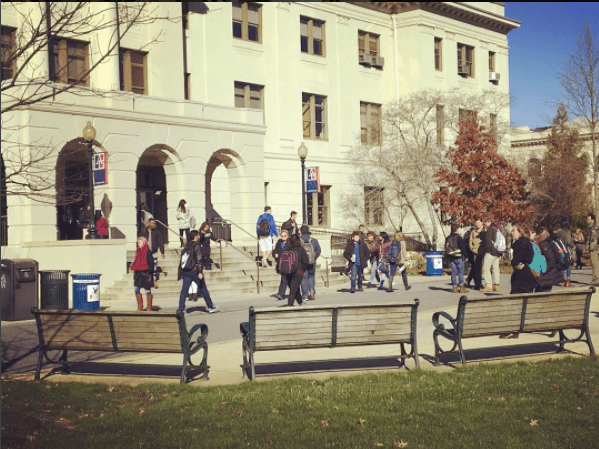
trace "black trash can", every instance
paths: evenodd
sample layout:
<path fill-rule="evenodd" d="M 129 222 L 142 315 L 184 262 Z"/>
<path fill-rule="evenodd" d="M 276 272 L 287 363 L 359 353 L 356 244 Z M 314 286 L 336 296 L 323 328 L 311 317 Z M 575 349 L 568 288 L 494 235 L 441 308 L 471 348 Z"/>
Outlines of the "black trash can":
<path fill-rule="evenodd" d="M 12 321 L 20 321 L 33 319 L 30 309 L 38 307 L 38 298 L 39 294 L 37 277 L 38 271 L 38 262 L 30 259 L 4 259 L 0 261 L 1 265 L 1 320 Z"/>
<path fill-rule="evenodd" d="M 68 309 L 69 304 L 68 283 L 68 277 L 70 270 L 47 270 L 43 271 L 39 271 L 40 279 L 40 309 L 52 309 L 61 310 Z"/>
<path fill-rule="evenodd" d="M 73 297 L 73 310 L 84 310 L 97 311 L 100 307 L 100 278 L 101 274 L 91 273 L 85 273 L 81 274 L 71 274 L 72 279 Z"/>

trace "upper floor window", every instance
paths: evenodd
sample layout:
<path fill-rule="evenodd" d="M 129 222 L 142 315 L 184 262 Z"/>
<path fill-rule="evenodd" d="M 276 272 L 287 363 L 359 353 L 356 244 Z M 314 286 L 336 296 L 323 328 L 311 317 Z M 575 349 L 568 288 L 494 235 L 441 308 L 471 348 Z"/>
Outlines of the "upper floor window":
<path fill-rule="evenodd" d="M 242 108 L 264 109 L 263 96 L 263 86 L 253 84 L 238 82 L 234 82 L 235 107 Z"/>
<path fill-rule="evenodd" d="M 442 63 L 442 39 L 440 38 L 434 38 L 434 56 L 435 68 L 438 72 L 443 70 Z"/>
<path fill-rule="evenodd" d="M 495 52 L 493 52 L 489 51 L 489 72 L 495 72 Z"/>
<path fill-rule="evenodd" d="M 459 75 L 466 77 L 474 77 L 474 47 L 463 44 L 458 43 L 457 46 L 458 72 Z"/>
<path fill-rule="evenodd" d="M 58 39 L 54 41 L 53 50 L 54 66 L 51 75 L 52 80 L 57 82 L 81 84 L 89 87 L 89 43 L 85 42 L 68 39 Z"/>
<path fill-rule="evenodd" d="M 13 79 L 15 72 L 15 63 L 14 56 L 16 44 L 16 29 L 14 28 L 2 26 L 1 29 L 1 80 Z"/>
<path fill-rule="evenodd" d="M 305 138 L 316 139 L 327 139 L 326 126 L 326 96 L 318 95 L 307 93 L 302 93 L 302 109 L 303 131 L 303 135 Z"/>
<path fill-rule="evenodd" d="M 301 52 L 317 55 L 324 56 L 325 32 L 325 22 L 318 20 L 305 17 L 300 17 L 300 36 Z"/>
<path fill-rule="evenodd" d="M 360 105 L 361 139 L 361 143 L 365 145 L 372 144 L 381 144 L 381 105 L 377 104 L 361 102 Z"/>
<path fill-rule="evenodd" d="M 124 49 L 120 49 L 120 68 L 121 90 L 134 92 L 140 94 L 148 94 L 147 81 L 147 54 L 148 53 Z"/>
<path fill-rule="evenodd" d="M 377 226 L 383 225 L 384 205 L 384 194 L 383 196 L 384 189 L 379 187 L 370 187 L 364 186 L 364 221 L 366 225 Z"/>
<path fill-rule="evenodd" d="M 233 35 L 235 38 L 257 42 L 261 42 L 261 5 L 256 3 L 242 2 L 232 2 L 233 16 Z"/>
<path fill-rule="evenodd" d="M 371 66 L 382 68 L 384 62 L 384 58 L 380 56 L 380 36 L 376 34 L 358 30 L 358 37 L 359 63 L 365 65 L 373 65 Z"/>

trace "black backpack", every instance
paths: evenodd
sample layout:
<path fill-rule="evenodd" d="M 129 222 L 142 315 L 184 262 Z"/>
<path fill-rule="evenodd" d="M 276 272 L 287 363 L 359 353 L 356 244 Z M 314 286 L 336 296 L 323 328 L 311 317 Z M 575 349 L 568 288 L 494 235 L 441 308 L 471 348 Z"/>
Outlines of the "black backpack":
<path fill-rule="evenodd" d="M 270 234 L 270 227 L 267 218 L 266 219 L 265 217 L 260 219 L 258 227 L 258 234 L 259 236 L 268 237 Z"/>
<path fill-rule="evenodd" d="M 565 271 L 571 264 L 571 260 L 570 253 L 566 245 L 560 239 L 552 240 L 552 245 L 556 258 L 558 269 L 561 271 Z"/>
<path fill-rule="evenodd" d="M 279 273 L 283 275 L 294 274 L 298 272 L 299 268 L 299 260 L 297 252 L 290 249 L 288 250 L 284 250 L 281 254 L 278 261 Z"/>
<path fill-rule="evenodd" d="M 197 262 L 195 254 L 194 247 L 190 245 L 184 247 L 181 253 L 181 257 L 180 266 L 183 271 L 189 271 L 193 270 Z"/>
<path fill-rule="evenodd" d="M 401 256 L 401 243 L 397 241 L 395 241 L 390 244 L 388 259 L 390 263 L 396 264 L 400 262 Z"/>
<path fill-rule="evenodd" d="M 461 254 L 461 249 L 458 244 L 458 235 L 457 234 L 450 236 L 447 238 L 445 251 L 446 251 L 446 256 L 455 257 L 459 257 L 463 254 Z"/>

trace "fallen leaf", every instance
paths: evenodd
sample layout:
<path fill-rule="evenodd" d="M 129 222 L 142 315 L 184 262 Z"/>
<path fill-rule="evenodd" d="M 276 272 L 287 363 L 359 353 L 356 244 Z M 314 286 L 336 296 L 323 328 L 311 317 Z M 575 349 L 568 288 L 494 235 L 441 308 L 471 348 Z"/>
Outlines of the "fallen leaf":
<path fill-rule="evenodd" d="M 531 426 L 533 427 L 538 425 L 538 420 L 531 420 L 530 423 Z"/>
<path fill-rule="evenodd" d="M 361 418 L 359 419 L 358 419 L 357 423 L 360 425 L 362 425 L 365 421 Z"/>
<path fill-rule="evenodd" d="M 309 396 L 304 399 L 307 401 L 311 401 L 315 399 L 313 397 L 309 397 Z"/>
<path fill-rule="evenodd" d="M 329 427 L 328 421 L 326 420 L 321 420 L 320 423 L 323 427 Z"/>
<path fill-rule="evenodd" d="M 238 410 L 234 412 L 234 416 L 239 417 L 243 417 L 244 415 L 244 413 L 242 411 Z"/>
<path fill-rule="evenodd" d="M 279 413 L 279 410 L 278 409 L 274 409 L 273 408 L 272 413 Z"/>
<path fill-rule="evenodd" d="M 111 393 L 115 390 L 115 387 L 113 386 L 111 386 L 107 388 L 107 390 L 110 394 Z"/>
<path fill-rule="evenodd" d="M 313 406 L 309 405 L 305 407 L 307 411 L 308 410 L 311 410 L 313 408 L 311 407 Z"/>
<path fill-rule="evenodd" d="M 377 441 L 373 443 L 373 446 L 376 447 L 383 447 L 383 443 L 381 443 L 378 441 Z"/>
<path fill-rule="evenodd" d="M 273 445 L 275 441 L 275 438 L 271 437 L 268 441 L 270 445 Z"/>
<path fill-rule="evenodd" d="M 220 402 L 220 405 L 224 405 L 228 403 L 229 402 Z"/>
<path fill-rule="evenodd" d="M 391 447 L 396 448 L 404 448 L 408 447 L 408 442 L 404 442 L 403 439 L 399 442 L 393 442 L 391 445 Z"/>
<path fill-rule="evenodd" d="M 47 413 L 48 414 L 52 412 L 51 410 L 42 410 L 43 413 Z"/>
<path fill-rule="evenodd" d="M 242 400 L 242 402 L 246 402 L 247 401 L 247 397 L 243 397 Z"/>
<path fill-rule="evenodd" d="M 337 406 L 333 406 L 334 411 L 335 410 L 338 410 L 340 408 Z"/>

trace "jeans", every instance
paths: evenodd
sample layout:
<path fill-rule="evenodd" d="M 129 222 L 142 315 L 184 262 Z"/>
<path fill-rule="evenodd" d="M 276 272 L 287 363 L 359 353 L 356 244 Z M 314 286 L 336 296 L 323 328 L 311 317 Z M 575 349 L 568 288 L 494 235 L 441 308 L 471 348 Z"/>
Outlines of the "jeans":
<path fill-rule="evenodd" d="M 482 273 L 487 286 L 493 284 L 499 285 L 500 281 L 499 264 L 500 256 L 494 256 L 489 253 L 485 253 L 483 261 L 483 268 Z"/>
<path fill-rule="evenodd" d="M 357 279 L 358 289 L 362 289 L 363 273 L 362 266 L 355 263 L 352 263 L 351 270 L 351 290 L 355 290 L 356 283 L 356 279 Z"/>
<path fill-rule="evenodd" d="M 561 272 L 566 280 L 570 279 L 571 275 L 571 269 L 572 269 L 571 265 L 565 270 Z"/>
<path fill-rule="evenodd" d="M 372 283 L 376 277 L 377 282 L 380 282 L 380 278 L 377 271 L 378 267 L 378 260 L 373 260 L 371 263 L 371 272 L 370 276 L 369 283 Z"/>
<path fill-rule="evenodd" d="M 464 284 L 464 260 L 461 258 L 457 258 L 459 259 L 450 260 L 451 276 L 451 282 L 452 286 L 460 286 Z M 457 282 L 459 277 L 459 283 Z"/>
<path fill-rule="evenodd" d="M 197 274 L 192 272 L 182 272 L 181 276 L 183 283 L 180 295 L 179 304 L 179 310 L 185 312 L 185 303 L 191 283 L 194 282 L 198 285 L 198 290 L 204 299 L 209 310 L 214 307 L 209 292 L 206 286 L 205 279 L 200 280 Z"/>
<path fill-rule="evenodd" d="M 310 294 L 315 294 L 315 268 L 305 271 L 302 279 L 301 286 L 302 297 L 304 300 L 307 299 Z"/>
<path fill-rule="evenodd" d="M 288 286 L 287 278 L 285 275 L 281 275 L 281 278 L 278 292 L 278 296 L 282 299 L 284 298 L 285 292 Z"/>
<path fill-rule="evenodd" d="M 190 233 L 191 229 L 189 228 L 185 228 L 187 229 L 179 229 L 181 244 L 182 248 L 184 245 L 183 235 L 185 234 L 186 241 L 189 242 L 190 240 Z"/>

